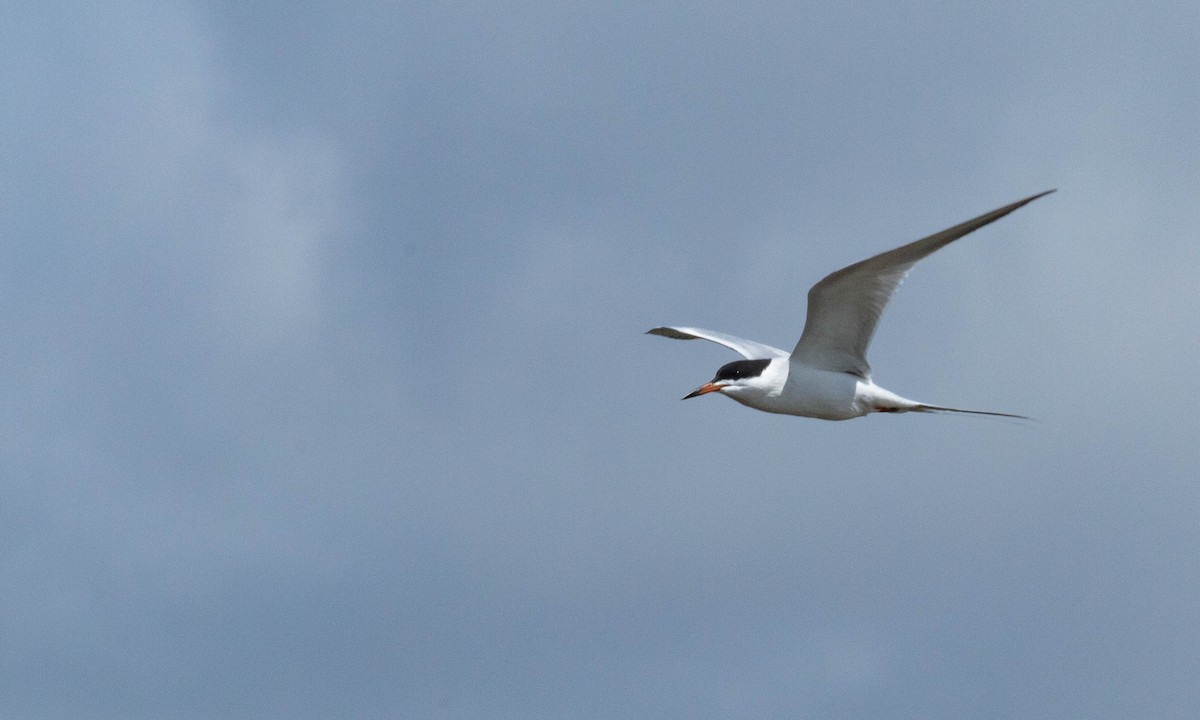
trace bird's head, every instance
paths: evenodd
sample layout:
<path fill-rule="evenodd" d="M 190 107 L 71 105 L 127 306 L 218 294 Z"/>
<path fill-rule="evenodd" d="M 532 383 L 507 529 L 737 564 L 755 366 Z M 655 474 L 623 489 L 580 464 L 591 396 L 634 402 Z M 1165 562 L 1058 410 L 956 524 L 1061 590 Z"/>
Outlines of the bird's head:
<path fill-rule="evenodd" d="M 771 392 L 778 383 L 777 378 L 767 370 L 773 361 L 769 359 L 759 359 L 755 360 L 741 360 L 728 363 L 719 369 L 714 378 L 683 398 L 687 399 L 714 392 L 719 392 L 736 399 L 740 396 L 752 395 Z"/>

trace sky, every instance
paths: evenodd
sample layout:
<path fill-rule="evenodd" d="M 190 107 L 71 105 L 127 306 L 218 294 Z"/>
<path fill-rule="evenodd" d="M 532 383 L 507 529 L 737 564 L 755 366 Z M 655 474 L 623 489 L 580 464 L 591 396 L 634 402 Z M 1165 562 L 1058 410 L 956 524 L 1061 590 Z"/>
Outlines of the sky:
<path fill-rule="evenodd" d="M 1193 3 L 685 3 L 185 2 L 46 3 L 15 1 L 0 24 L 0 239 L 0 716 L 27 718 L 862 718 L 1193 718 L 1200 714 L 1200 423 L 1190 382 L 1200 356 L 1200 133 L 1200 12 Z M 1034 420 L 882 414 L 839 424 L 758 413 L 716 396 L 678 401 L 736 355 L 718 346 L 643 335 L 663 323 L 707 327 L 790 349 L 802 328 L 807 287 L 836 268 L 1051 187 L 1059 189 L 918 265 L 886 312 L 869 356 L 880 385 L 923 402 L 1031 415 Z"/>

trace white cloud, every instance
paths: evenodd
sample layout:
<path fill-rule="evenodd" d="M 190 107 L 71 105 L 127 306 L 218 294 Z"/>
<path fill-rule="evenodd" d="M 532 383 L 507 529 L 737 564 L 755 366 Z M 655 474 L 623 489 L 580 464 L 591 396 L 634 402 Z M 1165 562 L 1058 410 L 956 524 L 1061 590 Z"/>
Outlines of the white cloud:
<path fill-rule="evenodd" d="M 92 258 L 91 272 L 108 273 L 107 282 L 147 287 L 159 307 L 178 305 L 214 334 L 236 333 L 240 344 L 272 344 L 307 332 L 318 313 L 322 246 L 340 232 L 344 199 L 336 144 L 314 132 L 249 127 L 225 106 L 227 78 L 215 58 L 211 34 L 188 5 L 129 3 L 76 14 L 65 27 L 36 16 L 11 31 L 39 38 L 24 52 L 10 54 L 9 85 L 17 90 L 8 100 L 16 139 L 39 152 L 19 156 L 12 191 L 52 217 L 69 259 Z M 28 230 L 53 233 L 55 227 L 42 224 Z M 146 307 L 133 307 L 133 313 L 153 311 Z"/>
<path fill-rule="evenodd" d="M 241 331 L 244 338 L 253 344 L 270 343 L 312 330 L 321 312 L 320 284 L 321 263 L 327 244 L 339 234 L 339 171 L 336 153 L 329 143 L 293 138 L 256 142 L 235 136 L 225 138 L 222 163 L 234 189 L 215 231 L 221 235 L 214 242 L 215 268 L 220 274 L 214 287 L 218 317 Z"/>

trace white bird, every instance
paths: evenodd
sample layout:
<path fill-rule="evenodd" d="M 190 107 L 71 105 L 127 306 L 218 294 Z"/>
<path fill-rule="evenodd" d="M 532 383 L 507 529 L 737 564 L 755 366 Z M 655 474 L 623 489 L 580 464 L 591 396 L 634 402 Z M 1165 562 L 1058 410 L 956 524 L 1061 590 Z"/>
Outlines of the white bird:
<path fill-rule="evenodd" d="M 945 407 L 908 400 L 875 384 L 865 355 L 883 310 L 911 268 L 929 254 L 1055 190 L 1048 190 L 995 210 L 932 235 L 856 263 L 828 275 L 809 290 L 807 319 L 802 335 L 790 354 L 780 349 L 722 333 L 689 327 L 656 327 L 647 333 L 677 339 L 705 339 L 728 347 L 746 358 L 720 367 L 714 378 L 682 399 L 717 392 L 761 411 L 830 420 L 846 420 L 877 412 L 954 412 L 1028 419 L 1020 415 Z"/>

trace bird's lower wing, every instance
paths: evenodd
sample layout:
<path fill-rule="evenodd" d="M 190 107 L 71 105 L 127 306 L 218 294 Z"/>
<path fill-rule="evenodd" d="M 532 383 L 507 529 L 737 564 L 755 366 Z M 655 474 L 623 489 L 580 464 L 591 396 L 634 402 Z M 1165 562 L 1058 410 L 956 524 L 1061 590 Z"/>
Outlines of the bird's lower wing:
<path fill-rule="evenodd" d="M 777 348 L 749 340 L 718 332 L 688 327 L 655 327 L 646 333 L 680 340 L 703 339 L 728 347 L 748 359 L 788 358 L 788 353 Z"/>
<path fill-rule="evenodd" d="M 883 310 L 913 265 L 931 253 L 1045 195 L 1055 191 L 1050 190 L 1021 200 L 911 243 L 877 255 L 834 272 L 813 286 L 808 295 L 808 307 L 805 328 L 792 354 L 793 360 L 809 366 L 868 377 L 871 370 L 865 356 Z"/>

